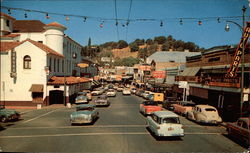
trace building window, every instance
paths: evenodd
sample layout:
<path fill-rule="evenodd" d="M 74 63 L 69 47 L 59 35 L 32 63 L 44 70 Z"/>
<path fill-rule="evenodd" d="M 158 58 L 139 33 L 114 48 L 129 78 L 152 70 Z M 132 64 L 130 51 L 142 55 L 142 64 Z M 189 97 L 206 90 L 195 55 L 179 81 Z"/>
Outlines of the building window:
<path fill-rule="evenodd" d="M 60 59 L 58 59 L 57 66 L 57 71 L 59 72 L 60 71 L 59 68 L 60 64 L 58 63 L 60 63 Z"/>
<path fill-rule="evenodd" d="M 208 62 L 211 62 L 220 61 L 220 57 L 216 57 L 208 59 Z"/>
<path fill-rule="evenodd" d="M 62 72 L 64 72 L 64 60 L 62 60 Z"/>
<path fill-rule="evenodd" d="M 56 59 L 54 59 L 54 70 L 56 73 Z"/>
<path fill-rule="evenodd" d="M 25 57 L 24 55 L 23 61 L 23 65 L 24 69 L 31 69 L 31 57 L 27 55 Z"/>
<path fill-rule="evenodd" d="M 8 20 L 6 20 L 6 26 L 9 27 L 10 25 L 10 21 Z"/>
<path fill-rule="evenodd" d="M 52 71 L 51 68 L 52 62 L 50 57 L 49 59 L 49 70 Z"/>

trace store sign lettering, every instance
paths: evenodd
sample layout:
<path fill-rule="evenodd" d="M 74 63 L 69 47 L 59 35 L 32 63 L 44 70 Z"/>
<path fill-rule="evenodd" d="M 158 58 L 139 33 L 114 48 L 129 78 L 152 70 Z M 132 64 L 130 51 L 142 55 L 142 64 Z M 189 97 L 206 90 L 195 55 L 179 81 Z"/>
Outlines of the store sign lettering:
<path fill-rule="evenodd" d="M 244 45 L 244 50 L 246 49 L 246 45 L 250 34 L 250 22 L 247 22 L 247 23 L 244 33 L 243 38 L 241 38 L 241 40 L 235 52 L 232 64 L 231 65 L 229 70 L 228 71 L 227 76 L 232 78 L 235 77 L 236 77 L 236 73 L 238 69 L 239 64 L 241 60 L 243 52 L 243 47 Z"/>

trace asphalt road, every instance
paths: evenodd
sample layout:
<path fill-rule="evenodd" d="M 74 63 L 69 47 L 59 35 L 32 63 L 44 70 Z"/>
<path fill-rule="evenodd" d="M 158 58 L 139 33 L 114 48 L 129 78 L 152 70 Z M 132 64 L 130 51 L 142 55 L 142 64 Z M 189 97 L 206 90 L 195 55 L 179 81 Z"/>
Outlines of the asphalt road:
<path fill-rule="evenodd" d="M 25 113 L 20 121 L 6 124 L 5 129 L 0 132 L 0 150 L 10 152 L 243 152 L 247 150 L 227 137 L 225 128 L 221 126 L 208 126 L 200 125 L 185 119 L 184 117 L 181 117 L 181 122 L 184 126 L 185 136 L 180 139 L 169 139 L 169 138 L 158 140 L 155 139 L 146 128 L 145 121 L 145 117 L 139 113 L 139 103 L 144 99 L 134 96 L 124 96 L 120 93 L 114 98 L 110 98 L 111 103 L 111 107 L 97 108 L 100 114 L 100 118 L 93 125 L 71 126 L 69 119 L 70 114 L 74 111 L 74 108 L 55 108 L 36 110 Z"/>

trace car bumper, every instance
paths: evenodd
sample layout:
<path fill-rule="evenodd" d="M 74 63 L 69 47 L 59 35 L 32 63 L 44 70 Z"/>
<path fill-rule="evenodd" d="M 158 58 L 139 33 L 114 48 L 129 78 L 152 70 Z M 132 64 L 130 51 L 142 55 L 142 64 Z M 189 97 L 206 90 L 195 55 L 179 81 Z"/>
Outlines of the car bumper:
<path fill-rule="evenodd" d="M 74 124 L 78 124 L 91 123 L 92 121 L 92 119 L 75 119 L 70 121 L 72 122 L 70 123 Z"/>

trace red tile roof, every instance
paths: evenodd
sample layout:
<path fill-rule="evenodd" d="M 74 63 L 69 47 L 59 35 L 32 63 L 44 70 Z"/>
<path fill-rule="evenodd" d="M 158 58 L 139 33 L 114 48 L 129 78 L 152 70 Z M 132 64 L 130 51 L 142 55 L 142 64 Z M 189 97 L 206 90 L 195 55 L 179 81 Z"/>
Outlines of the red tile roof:
<path fill-rule="evenodd" d="M 20 42 L 1 42 L 0 45 L 0 50 L 1 52 L 6 51 L 8 51 L 20 45 L 22 43 Z"/>
<path fill-rule="evenodd" d="M 16 19 L 2 12 L 0 12 L 0 15 L 3 16 L 4 16 L 8 19 L 14 20 Z"/>
<path fill-rule="evenodd" d="M 56 55 L 60 57 L 64 57 L 65 56 L 61 54 L 50 48 L 46 45 L 43 44 L 30 39 L 25 40 L 28 41 L 35 45 L 36 46 L 50 54 L 52 54 Z"/>
<path fill-rule="evenodd" d="M 12 33 L 11 34 L 0 36 L 3 38 L 9 38 L 7 37 L 13 38 L 19 36 L 20 36 L 20 34 L 16 34 Z"/>
<path fill-rule="evenodd" d="M 66 27 L 56 22 L 53 22 L 46 25 L 47 26 L 53 26 L 61 28 L 66 28 Z"/>
<path fill-rule="evenodd" d="M 61 54 L 52 49 L 47 46 L 43 44 L 30 39 L 27 39 L 21 42 L 1 42 L 0 51 L 8 51 L 22 44 L 23 43 L 28 41 L 29 42 L 41 49 L 46 52 L 50 54 L 52 54 L 60 57 L 64 57 L 65 56 Z"/>
<path fill-rule="evenodd" d="M 38 20 L 15 20 L 13 23 L 13 32 L 42 32 L 46 29 L 44 29 L 45 24 Z"/>
<path fill-rule="evenodd" d="M 68 76 L 70 77 L 65 77 L 66 81 L 65 83 L 68 85 L 73 84 L 83 83 L 87 82 L 91 82 L 92 81 L 87 78 L 81 77 Z M 52 77 L 51 77 L 47 84 L 50 85 L 63 85 L 64 83 L 64 77 L 54 76 Z"/>

